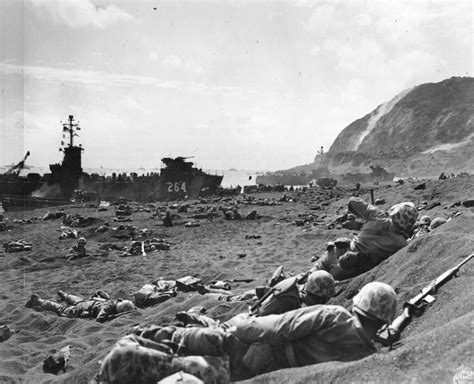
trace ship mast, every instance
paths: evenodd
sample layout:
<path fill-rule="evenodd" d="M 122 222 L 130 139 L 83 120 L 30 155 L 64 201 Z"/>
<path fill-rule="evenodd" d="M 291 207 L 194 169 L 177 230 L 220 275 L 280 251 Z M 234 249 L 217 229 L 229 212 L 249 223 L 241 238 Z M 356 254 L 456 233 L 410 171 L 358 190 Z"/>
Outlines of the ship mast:
<path fill-rule="evenodd" d="M 63 138 L 66 131 L 69 136 L 69 147 L 73 147 L 73 143 L 75 135 L 76 136 L 80 136 L 75 132 L 79 130 L 80 130 L 79 123 L 79 122 L 75 123 L 73 115 L 69 115 L 68 120 L 69 121 L 65 123 L 61 123 L 63 124 Z M 61 144 L 64 145 L 64 143 L 62 140 Z"/>

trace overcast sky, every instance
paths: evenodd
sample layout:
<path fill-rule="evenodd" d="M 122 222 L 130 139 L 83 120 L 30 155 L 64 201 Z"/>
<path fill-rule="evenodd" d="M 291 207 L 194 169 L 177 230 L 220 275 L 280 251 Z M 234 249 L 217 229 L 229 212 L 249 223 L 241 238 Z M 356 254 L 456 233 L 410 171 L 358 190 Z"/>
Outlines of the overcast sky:
<path fill-rule="evenodd" d="M 320 145 L 328 148 L 342 129 L 407 88 L 426 82 L 437 82 L 453 76 L 473 76 L 473 6 L 471 1 L 242 1 L 204 1 L 0 0 L 0 79 L 1 91 L 0 114 L 0 164 L 20 161 L 27 149 L 31 151 L 30 164 L 43 165 L 60 161 L 61 121 L 71 113 L 81 122 L 80 141 L 84 145 L 83 167 L 157 167 L 164 156 L 194 156 L 197 163 L 207 169 L 282 169 L 312 162 Z"/>

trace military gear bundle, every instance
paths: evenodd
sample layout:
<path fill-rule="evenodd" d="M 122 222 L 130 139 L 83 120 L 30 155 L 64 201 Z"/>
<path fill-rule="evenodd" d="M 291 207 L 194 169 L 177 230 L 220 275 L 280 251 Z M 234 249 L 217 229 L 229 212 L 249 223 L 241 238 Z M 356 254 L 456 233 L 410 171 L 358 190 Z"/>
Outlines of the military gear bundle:
<path fill-rule="evenodd" d="M 291 277 L 280 282 L 273 287 L 253 305 L 250 309 L 251 314 L 258 316 L 265 316 L 271 314 L 280 314 L 300 307 L 300 296 L 297 284 L 297 277 Z"/>

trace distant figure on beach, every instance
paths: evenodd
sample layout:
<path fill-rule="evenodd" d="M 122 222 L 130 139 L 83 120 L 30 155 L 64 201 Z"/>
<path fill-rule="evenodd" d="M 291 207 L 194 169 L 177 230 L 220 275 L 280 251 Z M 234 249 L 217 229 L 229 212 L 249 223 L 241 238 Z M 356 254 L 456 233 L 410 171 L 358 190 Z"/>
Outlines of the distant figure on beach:
<path fill-rule="evenodd" d="M 78 240 L 77 245 L 73 246 L 71 252 L 67 255 L 66 256 L 67 260 L 73 260 L 78 258 L 82 258 L 91 255 L 86 252 L 85 244 L 86 246 L 87 242 L 85 238 L 81 236 Z"/>
<path fill-rule="evenodd" d="M 412 202 L 404 202 L 394 205 L 386 212 L 370 204 L 359 198 L 353 197 L 349 200 L 348 211 L 365 221 L 358 236 L 354 237 L 350 242 L 339 242 L 331 252 L 327 250 L 321 261 L 315 265 L 313 269 L 324 269 L 329 271 L 337 281 L 354 277 L 371 269 L 407 245 L 407 241 L 412 235 L 418 215 L 418 211 Z"/>
<path fill-rule="evenodd" d="M 60 298 L 67 304 L 63 305 L 50 300 L 41 299 L 39 295 L 33 294 L 25 305 L 28 308 L 38 307 L 43 310 L 48 310 L 54 312 L 59 315 L 71 318 L 94 318 L 99 322 L 104 322 L 115 317 L 115 315 L 133 310 L 136 306 L 129 300 L 116 299 L 112 301 L 105 292 L 99 291 L 87 300 L 79 296 L 68 294 L 62 291 L 56 292 Z"/>
<path fill-rule="evenodd" d="M 172 221 L 171 212 L 169 211 L 167 211 L 165 216 L 163 220 L 163 223 L 164 227 L 172 227 L 173 225 Z"/>
<path fill-rule="evenodd" d="M 11 253 L 15 252 L 30 251 L 32 248 L 32 243 L 26 241 L 22 239 L 21 240 L 15 241 L 7 241 L 9 242 L 3 244 L 4 249 L 5 247 L 5 252 L 9 252 Z"/>
<path fill-rule="evenodd" d="M 145 373 L 147 382 L 155 382 L 172 373 L 177 366 L 182 370 L 212 383 L 244 380 L 257 375 L 276 370 L 332 361 L 354 361 L 365 357 L 378 351 L 373 342 L 377 332 L 384 324 L 391 323 L 395 315 L 397 304 L 397 295 L 391 286 L 380 282 L 371 282 L 363 287 L 353 299 L 352 313 L 340 306 L 332 305 L 317 305 L 298 309 L 278 315 L 245 318 L 225 329 L 221 327 L 190 327 L 156 326 L 146 329 L 132 328 L 132 333 L 119 341 L 103 361 L 99 373 L 100 380 L 110 383 L 145 382 Z M 165 340 L 181 346 L 180 354 L 188 357 L 178 357 L 163 352 L 166 345 L 161 343 Z M 229 370 L 227 380 L 221 361 L 214 365 L 209 356 L 229 358 Z M 202 377 L 203 373 L 217 375 L 210 377 Z M 199 364 L 191 364 L 191 361 L 199 361 Z"/>
<path fill-rule="evenodd" d="M 419 237 L 426 234 L 430 232 L 430 227 L 432 220 L 430 216 L 426 215 L 425 215 L 420 218 L 420 219 L 418 223 L 416 224 L 414 232 L 411 239 Z"/>

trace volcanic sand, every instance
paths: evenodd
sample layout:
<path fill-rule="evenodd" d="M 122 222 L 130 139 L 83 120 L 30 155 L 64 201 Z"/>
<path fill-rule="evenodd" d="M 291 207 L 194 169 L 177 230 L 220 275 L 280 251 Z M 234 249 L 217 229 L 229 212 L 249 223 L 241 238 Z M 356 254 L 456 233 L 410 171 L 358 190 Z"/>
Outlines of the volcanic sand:
<path fill-rule="evenodd" d="M 38 312 L 24 306 L 32 293 L 56 300 L 56 291 L 61 290 L 86 296 L 101 288 L 114 297 L 128 298 L 143 285 L 159 278 L 176 279 L 189 275 L 199 277 L 206 283 L 212 280 L 252 278 L 252 283 L 231 283 L 233 292 L 241 292 L 264 284 L 278 266 L 283 265 L 286 272 L 297 273 L 309 269 L 312 255 L 322 254 L 325 242 L 343 236 L 350 236 L 355 232 L 342 229 L 327 229 L 326 225 L 345 211 L 349 196 L 356 194 L 370 201 L 369 188 L 374 188 L 375 198 L 383 198 L 387 202 L 380 207 L 386 209 L 395 203 L 410 200 L 419 206 L 440 202 L 439 206 L 419 214 L 448 218 L 455 212 L 462 213 L 430 233 L 416 240 L 369 272 L 338 284 L 337 296 L 329 302 L 350 308 L 352 296 L 365 284 L 371 281 L 381 281 L 391 284 L 398 292 L 400 300 L 397 313 L 401 313 L 403 301 L 415 295 L 441 273 L 453 266 L 474 251 L 474 209 L 453 203 L 474 198 L 474 176 L 442 180 L 426 180 L 426 190 L 413 190 L 421 181 L 407 182 L 403 185 L 392 183 L 375 186 L 368 185 L 359 192 L 344 187 L 326 191 L 317 189 L 286 194 L 296 200 L 272 206 L 239 205 L 239 212 L 244 215 L 255 209 L 262 217 L 256 220 L 228 221 L 221 216 L 212 220 L 200 220 L 200 227 L 186 228 L 184 224 L 197 208 L 212 205 L 229 207 L 233 201 L 216 201 L 206 205 L 192 200 L 189 213 L 181 213 L 174 227 L 166 228 L 148 212 L 133 212 L 133 226 L 153 230 L 153 237 L 161 237 L 172 243 L 170 251 L 159 251 L 143 256 L 120 257 L 120 251 L 101 252 L 98 248 L 107 242 L 130 246 L 130 240 L 115 240 L 110 233 L 94 233 L 99 224 L 79 229 L 88 240 L 87 250 L 96 255 L 68 262 L 63 257 L 77 240 L 58 240 L 60 220 L 35 221 L 31 224 L 14 224 L 10 231 L 0 233 L 1 242 L 23 238 L 33 243 L 32 252 L 0 253 L 1 281 L 0 324 L 7 324 L 18 333 L 0 344 L 0 383 L 86 383 L 98 371 L 99 363 L 118 339 L 133 325 L 161 324 L 175 321 L 175 313 L 198 305 L 206 307 L 210 317 L 225 320 L 247 309 L 247 304 L 222 302 L 205 295 L 181 292 L 175 297 L 161 304 L 131 313 L 102 324 L 86 319 L 68 319 L 49 312 Z M 474 314 L 474 261 L 470 260 L 457 275 L 436 293 L 436 300 L 420 317 L 416 317 L 402 334 L 402 345 L 391 351 L 384 347 L 377 353 L 362 360 L 348 363 L 334 362 L 272 372 L 247 381 L 254 383 L 365 382 L 451 383 L 464 367 L 474 371 Z M 66 372 L 55 375 L 43 373 L 42 362 L 49 354 L 67 345 L 71 345 L 71 357 Z M 115 227 L 113 206 L 105 213 L 88 204 L 64 206 L 65 212 L 97 217 Z M 17 219 L 43 216 L 47 208 L 28 211 L 4 213 L 10 222 Z M 318 216 L 318 225 L 296 226 L 293 221 L 309 214 Z M 255 199 L 281 197 L 282 193 L 252 194 Z M 245 235 L 261 235 L 260 239 L 245 239 Z"/>

